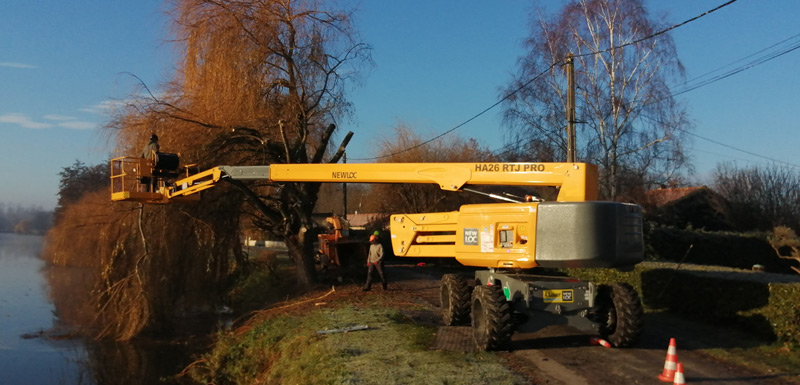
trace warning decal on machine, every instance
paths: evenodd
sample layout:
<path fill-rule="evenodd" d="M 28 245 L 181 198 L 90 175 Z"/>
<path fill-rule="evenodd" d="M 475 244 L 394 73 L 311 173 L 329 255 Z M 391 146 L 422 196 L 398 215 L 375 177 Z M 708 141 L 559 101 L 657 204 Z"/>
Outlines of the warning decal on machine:
<path fill-rule="evenodd" d="M 490 253 L 494 252 L 494 226 L 492 223 L 487 230 L 485 226 L 480 233 L 480 245 L 482 253 Z"/>
<path fill-rule="evenodd" d="M 566 289 L 562 290 L 543 290 L 543 299 L 545 303 L 570 303 L 574 302 L 573 293 L 573 289 Z"/>

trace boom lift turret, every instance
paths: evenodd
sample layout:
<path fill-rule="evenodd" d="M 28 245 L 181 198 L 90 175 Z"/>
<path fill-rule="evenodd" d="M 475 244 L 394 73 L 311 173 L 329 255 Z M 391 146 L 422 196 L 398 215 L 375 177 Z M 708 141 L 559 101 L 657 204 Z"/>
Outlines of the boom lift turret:
<path fill-rule="evenodd" d="M 196 197 L 199 192 L 212 187 L 225 178 L 240 180 L 269 180 L 275 182 L 436 183 L 442 190 L 457 191 L 472 185 L 550 186 L 559 188 L 556 201 L 525 200 L 518 202 L 466 205 L 453 212 L 396 214 L 389 219 L 393 252 L 400 257 L 453 257 L 463 265 L 489 268 L 475 272 L 474 281 L 458 274 L 444 274 L 440 294 L 444 322 L 448 325 L 457 325 L 471 322 L 475 341 L 479 348 L 486 350 L 502 349 L 506 347 L 514 330 L 533 331 L 551 324 L 567 324 L 600 336 L 615 346 L 628 346 L 636 341 L 642 328 L 642 309 L 638 294 L 627 284 L 598 285 L 569 278 L 534 275 L 524 270 L 536 267 L 567 268 L 590 268 L 629 267 L 643 260 L 643 251 L 641 207 L 632 204 L 597 201 L 597 166 L 584 163 L 386 163 L 364 164 L 278 164 L 258 166 L 220 166 L 167 183 L 160 183 L 156 192 L 136 193 L 125 186 L 125 180 L 137 180 L 136 169 L 125 165 L 139 162 L 133 158 L 112 159 L 112 200 L 160 203 Z"/>

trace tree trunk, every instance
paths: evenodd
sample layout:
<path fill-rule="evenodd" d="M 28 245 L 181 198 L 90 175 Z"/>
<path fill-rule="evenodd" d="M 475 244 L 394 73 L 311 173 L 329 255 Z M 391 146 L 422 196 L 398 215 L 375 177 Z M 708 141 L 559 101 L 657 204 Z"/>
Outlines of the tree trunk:
<path fill-rule="evenodd" d="M 311 233 L 307 227 L 302 227 L 298 234 L 286 237 L 286 244 L 289 255 L 295 263 L 298 285 L 302 287 L 309 287 L 317 282 L 316 272 L 314 258 L 314 240 Z"/>

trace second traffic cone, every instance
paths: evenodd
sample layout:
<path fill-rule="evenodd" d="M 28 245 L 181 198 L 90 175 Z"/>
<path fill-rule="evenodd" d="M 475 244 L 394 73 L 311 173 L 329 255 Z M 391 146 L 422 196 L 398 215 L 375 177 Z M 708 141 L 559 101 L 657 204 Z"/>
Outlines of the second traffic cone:
<path fill-rule="evenodd" d="M 684 385 L 686 384 L 684 375 L 683 364 L 679 362 L 678 362 L 676 366 L 676 371 L 674 375 L 673 385 Z"/>
<path fill-rule="evenodd" d="M 665 361 L 664 367 L 662 373 L 658 377 L 660 381 L 667 382 L 673 382 L 677 368 L 678 359 L 677 356 L 677 351 L 675 338 L 671 338 L 670 341 L 667 354 Z"/>

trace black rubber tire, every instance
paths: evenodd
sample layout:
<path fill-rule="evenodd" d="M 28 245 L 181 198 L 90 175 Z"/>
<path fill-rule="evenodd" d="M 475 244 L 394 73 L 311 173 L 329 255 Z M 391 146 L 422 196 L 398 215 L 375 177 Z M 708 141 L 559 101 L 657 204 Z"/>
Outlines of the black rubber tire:
<path fill-rule="evenodd" d="M 481 285 L 475 287 L 472 293 L 472 303 L 471 316 L 474 340 L 479 350 L 487 351 L 494 350 L 505 350 L 509 345 L 514 328 L 509 305 L 500 286 L 491 286 Z"/>
<path fill-rule="evenodd" d="M 642 304 L 636 291 L 631 285 L 624 283 L 617 283 L 608 285 L 599 285 L 598 290 L 596 308 L 597 321 L 600 325 L 600 337 L 606 340 L 614 347 L 630 347 L 638 341 L 644 324 Z"/>
<path fill-rule="evenodd" d="M 456 274 L 446 274 L 442 277 L 440 289 L 440 299 L 442 311 L 442 317 L 444 325 L 450 326 L 461 325 L 466 325 L 469 321 L 471 292 L 466 278 Z"/>

